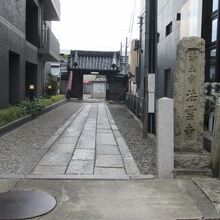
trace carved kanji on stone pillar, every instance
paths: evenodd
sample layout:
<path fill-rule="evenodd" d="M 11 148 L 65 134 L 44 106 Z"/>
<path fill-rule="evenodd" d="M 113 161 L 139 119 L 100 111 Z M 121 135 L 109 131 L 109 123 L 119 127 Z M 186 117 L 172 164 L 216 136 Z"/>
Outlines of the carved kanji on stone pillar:
<path fill-rule="evenodd" d="M 177 53 L 176 68 L 174 78 L 174 113 L 175 121 L 174 125 L 175 133 L 175 165 L 181 168 L 207 168 L 209 164 L 209 155 L 204 151 L 203 146 L 204 111 L 204 90 L 203 92 L 205 57 L 205 42 L 201 38 L 195 37 L 191 37 L 187 38 L 183 38 L 178 44 Z M 195 155 L 205 156 L 201 159 Z"/>

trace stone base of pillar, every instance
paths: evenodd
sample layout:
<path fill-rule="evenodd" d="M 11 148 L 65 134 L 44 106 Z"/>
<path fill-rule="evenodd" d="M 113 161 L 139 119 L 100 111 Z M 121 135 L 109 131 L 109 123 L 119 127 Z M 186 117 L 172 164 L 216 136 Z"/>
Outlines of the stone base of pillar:
<path fill-rule="evenodd" d="M 202 177 L 211 177 L 211 170 L 209 169 L 174 169 L 174 178 L 185 178 Z"/>
<path fill-rule="evenodd" d="M 180 175 L 190 175 L 208 176 L 206 175 L 210 176 L 211 172 L 210 173 L 211 161 L 211 155 L 205 151 L 203 152 L 198 154 L 194 153 L 188 153 L 184 152 L 180 153 L 175 153 L 174 158 L 174 171 L 177 176 Z"/>

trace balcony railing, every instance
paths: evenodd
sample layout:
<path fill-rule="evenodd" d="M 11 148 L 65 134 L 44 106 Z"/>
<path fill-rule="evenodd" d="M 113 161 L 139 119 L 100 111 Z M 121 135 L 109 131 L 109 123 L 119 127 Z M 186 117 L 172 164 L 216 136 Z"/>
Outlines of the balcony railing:
<path fill-rule="evenodd" d="M 59 61 L 59 59 L 60 47 L 59 42 L 49 27 L 42 27 L 41 36 L 41 43 L 40 47 L 39 52 L 43 57 L 46 61 Z"/>
<path fill-rule="evenodd" d="M 60 4 L 60 0 L 44 0 L 43 2 L 43 6 L 44 10 L 42 11 L 44 11 L 43 16 L 44 21 L 56 21 L 60 20 L 60 8 L 61 8 Z"/>

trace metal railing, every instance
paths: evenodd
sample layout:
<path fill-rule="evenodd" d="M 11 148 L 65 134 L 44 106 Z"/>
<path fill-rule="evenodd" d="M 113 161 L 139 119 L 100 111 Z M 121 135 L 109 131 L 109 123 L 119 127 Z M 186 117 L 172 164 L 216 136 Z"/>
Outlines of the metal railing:
<path fill-rule="evenodd" d="M 204 129 L 210 133 L 214 132 L 213 131 L 214 120 L 215 114 L 215 106 L 220 103 L 220 83 L 218 82 L 206 82 L 204 85 L 205 103 L 205 114 L 204 121 L 205 119 L 204 125 Z"/>
<path fill-rule="evenodd" d="M 44 26 L 42 27 L 41 28 L 41 38 L 40 51 L 42 54 L 46 54 L 51 55 L 54 59 L 58 61 L 59 59 L 59 53 L 60 49 L 59 42 L 56 37 L 53 33 L 49 27 L 45 26 Z"/>
<path fill-rule="evenodd" d="M 139 118 L 142 120 L 143 110 L 143 98 L 140 97 L 135 95 L 127 94 L 126 99 L 126 105 L 128 108 L 130 110 Z"/>

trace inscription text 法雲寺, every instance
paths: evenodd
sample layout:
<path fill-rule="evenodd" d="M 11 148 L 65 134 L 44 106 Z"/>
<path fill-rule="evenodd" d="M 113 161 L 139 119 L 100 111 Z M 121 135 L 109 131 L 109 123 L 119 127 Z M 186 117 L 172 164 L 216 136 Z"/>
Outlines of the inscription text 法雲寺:
<path fill-rule="evenodd" d="M 196 137 L 196 117 L 197 107 L 198 98 L 199 98 L 196 84 L 197 80 L 197 75 L 198 55 L 198 50 L 189 50 L 187 53 L 186 78 L 186 82 L 185 80 L 186 85 L 185 96 L 185 106 L 183 120 L 184 118 L 184 129 L 183 127 L 184 135 L 185 139 L 190 140 L 191 140 Z"/>

